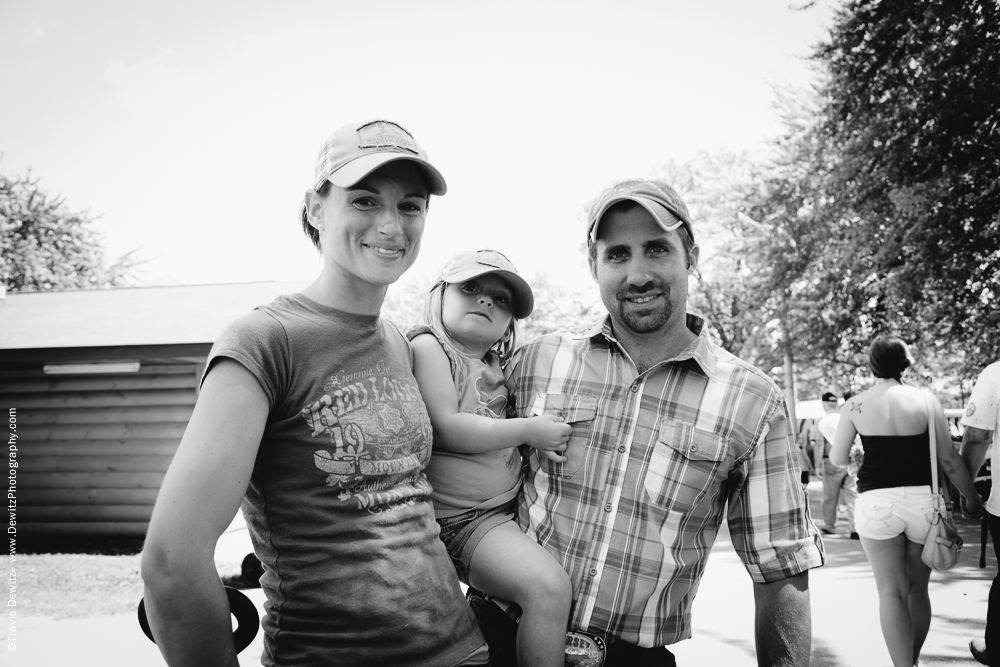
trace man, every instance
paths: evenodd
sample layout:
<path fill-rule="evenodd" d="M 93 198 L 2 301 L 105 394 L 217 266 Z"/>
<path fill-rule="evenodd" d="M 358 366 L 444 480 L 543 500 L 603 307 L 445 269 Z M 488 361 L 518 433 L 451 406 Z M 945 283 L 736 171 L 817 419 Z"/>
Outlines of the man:
<path fill-rule="evenodd" d="M 1000 410 L 1000 360 L 986 367 L 979 375 L 968 402 L 965 413 L 961 421 L 965 428 L 960 452 L 972 479 L 976 479 L 991 445 L 996 441 L 998 414 Z M 985 645 L 970 641 L 970 650 L 974 658 L 982 664 L 1000 666 L 1000 580 L 1000 573 L 994 579 L 990 589 L 985 632 Z M 991 471 L 991 492 L 984 506 L 987 513 L 988 526 L 995 554 L 1000 555 L 1000 494 L 993 493 L 997 483 Z M 990 322 L 1000 321 L 1000 310 L 990 314 Z"/>
<path fill-rule="evenodd" d="M 515 361 L 509 378 L 518 417 L 549 413 L 574 426 L 563 464 L 530 458 L 519 515 L 522 527 L 564 565 L 574 586 L 569 630 L 587 632 L 597 644 L 608 643 L 606 665 L 675 665 L 666 646 L 691 636 L 690 609 L 723 515 L 727 510 L 732 543 L 754 581 L 758 664 L 770 666 L 808 664 L 811 636 L 808 570 L 824 563 L 821 540 L 809 517 L 782 393 L 763 373 L 714 345 L 701 318 L 686 313 L 688 278 L 696 269 L 699 251 L 686 205 L 670 186 L 658 181 L 628 180 L 606 190 L 590 209 L 587 239 L 590 267 L 609 315 L 583 334 L 552 334 L 527 344 Z"/>
<path fill-rule="evenodd" d="M 835 535 L 839 502 L 842 498 L 847 507 L 848 532 L 851 539 L 860 539 L 854 525 L 854 513 L 857 496 L 857 481 L 855 476 L 851 475 L 848 468 L 835 465 L 830 459 L 830 451 L 840 418 L 840 409 L 836 395 L 830 392 L 822 394 L 822 403 L 825 413 L 815 424 L 816 433 L 814 438 L 817 442 L 818 450 L 822 451 L 820 464 L 822 472 L 823 488 L 822 513 L 825 524 L 821 531 L 826 535 Z"/>

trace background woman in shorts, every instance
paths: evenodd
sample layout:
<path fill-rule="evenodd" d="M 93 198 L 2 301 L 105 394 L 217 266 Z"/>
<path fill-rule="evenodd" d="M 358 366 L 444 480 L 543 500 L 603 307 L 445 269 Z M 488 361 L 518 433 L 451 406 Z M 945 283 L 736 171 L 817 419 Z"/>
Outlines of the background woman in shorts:
<path fill-rule="evenodd" d="M 875 379 L 875 386 L 847 401 L 843 407 L 830 458 L 836 465 L 847 466 L 854 437 L 860 433 L 865 453 L 864 462 L 858 474 L 858 498 L 855 510 L 855 525 L 873 572 L 878 590 L 880 621 L 884 638 L 895 667 L 909 667 L 916 664 L 930 625 L 931 613 L 928 586 L 931 569 L 921 561 L 923 542 L 930 526 L 929 517 L 933 506 L 928 433 L 930 428 L 936 428 L 938 466 L 968 500 L 970 512 L 979 512 L 981 501 L 961 460 L 951 443 L 950 434 L 940 401 L 931 395 L 934 411 L 933 423 L 929 423 L 925 399 L 927 391 L 902 384 L 902 374 L 913 363 L 907 344 L 895 336 L 878 336 L 869 347 L 869 364 Z"/>
<path fill-rule="evenodd" d="M 430 194 L 444 195 L 446 184 L 411 134 L 394 122 L 373 121 L 341 127 L 323 146 L 302 210 L 302 226 L 324 259 L 319 277 L 301 293 L 282 296 L 231 324 L 212 347 L 196 408 L 162 486 L 151 521 L 142 560 L 147 614 L 159 647 L 169 665 L 237 665 L 226 596 L 213 562 L 214 546 L 242 503 L 254 548 L 265 569 L 261 584 L 266 596 L 264 665 L 436 665 L 487 664 L 487 651 L 438 534 L 427 480 L 422 471 L 432 450 L 430 422 L 413 375 L 411 353 L 403 334 L 378 316 L 387 288 L 417 259 Z"/>

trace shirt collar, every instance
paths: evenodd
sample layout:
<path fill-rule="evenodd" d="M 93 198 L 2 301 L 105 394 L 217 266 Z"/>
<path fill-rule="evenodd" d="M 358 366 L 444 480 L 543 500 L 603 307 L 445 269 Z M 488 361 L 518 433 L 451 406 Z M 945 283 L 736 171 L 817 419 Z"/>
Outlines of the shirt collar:
<path fill-rule="evenodd" d="M 716 375 L 718 352 L 715 344 L 709 335 L 705 319 L 690 313 L 686 313 L 686 327 L 697 336 L 688 347 L 675 357 L 665 361 L 676 362 L 692 359 L 710 379 L 714 380 Z M 603 319 L 597 322 L 579 335 L 579 339 L 592 339 L 598 337 L 602 337 L 610 342 L 617 343 L 617 339 L 614 335 L 610 315 L 606 315 Z"/>

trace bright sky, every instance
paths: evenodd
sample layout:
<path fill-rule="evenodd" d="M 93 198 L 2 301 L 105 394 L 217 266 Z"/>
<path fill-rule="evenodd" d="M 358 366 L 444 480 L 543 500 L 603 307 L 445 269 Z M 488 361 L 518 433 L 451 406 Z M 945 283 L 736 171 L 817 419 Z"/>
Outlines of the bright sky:
<path fill-rule="evenodd" d="M 380 117 L 398 122 L 413 133 L 448 180 L 449 194 L 432 201 L 420 256 L 406 280 L 428 280 L 455 251 L 489 247 L 505 252 L 525 276 L 545 272 L 558 282 L 589 281 L 581 248 L 585 205 L 618 178 L 650 175 L 667 161 L 686 161 L 701 151 L 756 151 L 781 129 L 772 106 L 774 85 L 805 85 L 813 76 L 805 57 L 826 32 L 831 12 L 826 4 L 800 11 L 806 0 L 657 0 L 489 2 L 431 1 L 146 2 L 102 0 L 0 0 L 0 170 L 34 174 L 51 193 L 62 193 L 70 210 L 90 209 L 113 257 L 135 248 L 148 261 L 139 275 L 142 284 L 202 283 L 314 278 L 319 257 L 299 228 L 297 212 L 324 138 L 349 121 Z"/>

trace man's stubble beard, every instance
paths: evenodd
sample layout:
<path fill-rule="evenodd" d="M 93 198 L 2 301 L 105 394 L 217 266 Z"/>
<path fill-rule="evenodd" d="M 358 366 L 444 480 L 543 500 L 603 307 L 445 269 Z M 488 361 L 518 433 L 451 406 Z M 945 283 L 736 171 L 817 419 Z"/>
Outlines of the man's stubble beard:
<path fill-rule="evenodd" d="M 657 285 L 641 292 L 623 289 L 617 294 L 619 318 L 623 325 L 635 333 L 642 334 L 652 333 L 664 329 L 673 315 L 673 308 L 670 289 L 664 285 Z M 627 297 L 638 296 L 654 288 L 660 291 L 664 299 L 664 303 L 662 307 L 643 314 L 637 314 L 635 306 L 629 307 Z"/>

